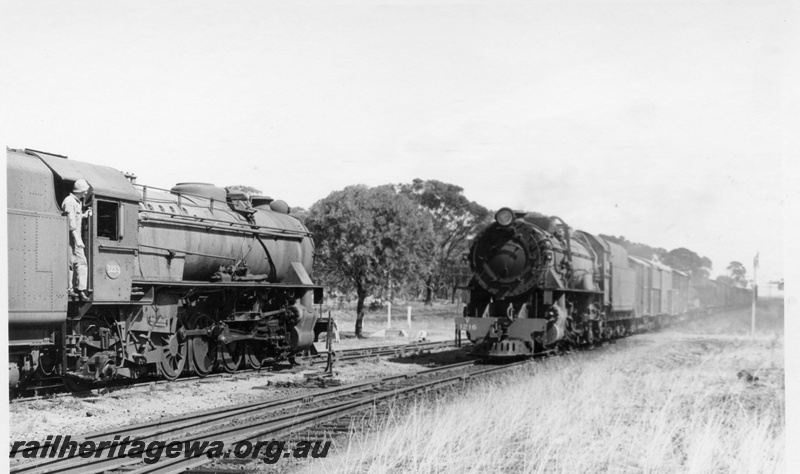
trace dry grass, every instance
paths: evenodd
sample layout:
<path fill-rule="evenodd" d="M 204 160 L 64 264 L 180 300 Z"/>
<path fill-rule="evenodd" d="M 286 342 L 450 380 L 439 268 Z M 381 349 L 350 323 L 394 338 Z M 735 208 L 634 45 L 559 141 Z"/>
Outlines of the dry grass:
<path fill-rule="evenodd" d="M 309 467 L 327 472 L 667 472 L 711 473 L 784 471 L 785 425 L 782 323 L 773 308 L 763 308 L 761 331 L 755 339 L 739 335 L 742 324 L 750 325 L 747 311 L 737 312 L 655 334 L 639 335 L 602 349 L 532 364 L 512 375 L 495 378 L 433 400 L 424 400 L 396 409 L 379 431 L 362 431 L 335 457 Z M 738 376 L 742 370 L 759 378 L 754 382 Z"/>

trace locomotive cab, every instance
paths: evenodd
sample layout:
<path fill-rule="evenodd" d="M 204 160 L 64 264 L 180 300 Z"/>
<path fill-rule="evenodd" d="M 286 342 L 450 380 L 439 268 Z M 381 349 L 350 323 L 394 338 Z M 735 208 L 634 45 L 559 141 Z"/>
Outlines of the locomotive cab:
<path fill-rule="evenodd" d="M 88 266 L 88 276 L 87 287 L 91 302 L 97 304 L 120 302 L 129 302 L 131 295 L 131 279 L 137 247 L 138 234 L 137 218 L 139 194 L 125 176 L 118 171 L 110 168 L 73 161 L 57 155 L 35 152 L 37 156 L 49 167 L 54 176 L 56 201 L 60 204 L 71 191 L 73 184 L 79 179 L 85 179 L 91 187 L 84 204 L 85 208 L 92 210 L 92 215 L 83 219 L 83 235 Z M 65 242 L 69 241 L 68 234 L 63 236 Z"/>

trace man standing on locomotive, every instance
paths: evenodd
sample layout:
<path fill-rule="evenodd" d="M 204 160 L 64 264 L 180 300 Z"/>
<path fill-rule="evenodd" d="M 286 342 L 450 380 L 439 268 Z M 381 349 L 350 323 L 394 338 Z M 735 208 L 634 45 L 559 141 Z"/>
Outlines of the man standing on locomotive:
<path fill-rule="evenodd" d="M 72 193 L 65 198 L 62 203 L 62 208 L 68 217 L 70 233 L 70 247 L 71 251 L 68 275 L 70 297 L 78 297 L 85 302 L 89 299 L 86 293 L 87 288 L 88 268 L 84 248 L 85 246 L 81 236 L 83 218 L 93 215 L 91 209 L 83 212 L 83 200 L 89 190 L 89 183 L 83 179 L 78 179 L 74 184 Z"/>

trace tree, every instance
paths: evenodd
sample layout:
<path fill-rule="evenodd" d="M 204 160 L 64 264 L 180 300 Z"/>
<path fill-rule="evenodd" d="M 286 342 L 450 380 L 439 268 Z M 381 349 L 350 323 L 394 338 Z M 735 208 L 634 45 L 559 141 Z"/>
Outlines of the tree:
<path fill-rule="evenodd" d="M 419 209 L 409 198 L 397 193 L 391 185 L 371 188 L 358 184 L 332 193 L 327 197 L 317 202 L 310 208 L 306 224 L 314 235 L 316 246 L 315 274 L 319 274 L 323 282 L 340 291 L 355 290 L 357 298 L 357 315 L 355 331 L 359 338 L 362 334 L 365 298 L 390 281 L 404 283 L 429 271 L 433 246 L 433 231 L 430 217 Z"/>
<path fill-rule="evenodd" d="M 238 191 L 247 194 L 251 196 L 257 196 L 262 194 L 262 191 L 256 188 L 250 186 L 242 185 L 232 185 L 225 188 L 232 191 Z"/>
<path fill-rule="evenodd" d="M 300 207 L 292 207 L 290 210 L 290 214 L 304 224 L 309 215 L 309 211 L 304 208 Z"/>
<path fill-rule="evenodd" d="M 747 286 L 746 275 L 746 269 L 743 264 L 737 261 L 731 261 L 727 268 L 731 280 L 735 286 L 743 287 L 743 288 Z"/>
<path fill-rule="evenodd" d="M 425 305 L 432 304 L 433 294 L 441 288 L 448 278 L 454 274 L 460 265 L 462 255 L 468 250 L 468 241 L 475 233 L 477 228 L 486 223 L 490 213 L 486 208 L 473 201 L 469 201 L 463 194 L 463 187 L 435 180 L 414 179 L 411 184 L 402 184 L 398 186 L 399 191 L 413 200 L 431 216 L 435 238 L 435 244 L 432 256 L 434 263 L 425 280 Z"/>
<path fill-rule="evenodd" d="M 662 256 L 662 262 L 675 269 L 690 273 L 692 277 L 708 278 L 712 265 L 711 260 L 706 257 L 700 257 L 697 253 L 686 248 L 678 248 L 670 251 Z"/>

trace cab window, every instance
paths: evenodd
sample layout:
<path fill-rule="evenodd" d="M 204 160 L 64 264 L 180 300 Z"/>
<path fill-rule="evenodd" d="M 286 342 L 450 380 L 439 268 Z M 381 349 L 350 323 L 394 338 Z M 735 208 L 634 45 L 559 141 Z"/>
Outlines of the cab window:
<path fill-rule="evenodd" d="M 119 203 L 113 202 L 98 200 L 97 205 L 97 236 L 103 238 L 114 240 L 119 240 L 120 234 L 118 226 L 119 220 Z"/>

